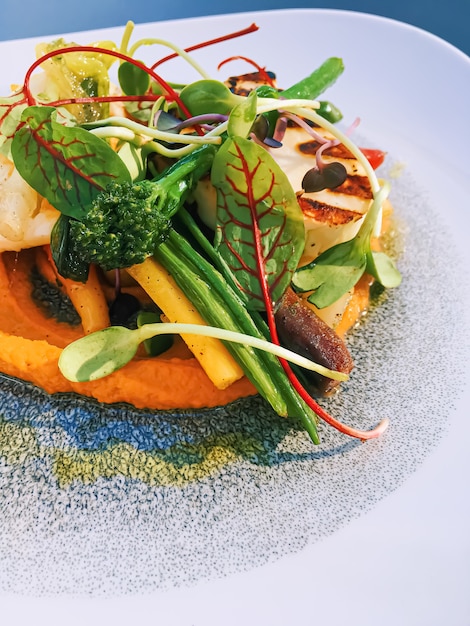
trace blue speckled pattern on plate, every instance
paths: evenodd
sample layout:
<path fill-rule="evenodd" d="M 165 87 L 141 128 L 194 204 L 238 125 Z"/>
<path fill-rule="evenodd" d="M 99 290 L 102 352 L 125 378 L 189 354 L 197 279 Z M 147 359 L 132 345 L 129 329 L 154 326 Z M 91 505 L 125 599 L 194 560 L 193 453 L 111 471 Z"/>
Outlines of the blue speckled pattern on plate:
<path fill-rule="evenodd" d="M 363 444 L 321 426 L 322 445 L 314 447 L 304 433 L 276 416 L 258 399 L 241 401 L 228 407 L 201 413 L 151 414 L 124 407 L 103 407 L 73 396 L 50 397 L 18 381 L 2 378 L 0 400 L 0 585 L 2 591 L 42 594 L 78 593 L 98 596 L 141 592 L 196 583 L 247 570 L 301 549 L 371 509 L 378 501 L 399 487 L 439 442 L 452 417 L 452 404 L 461 382 L 453 367 L 467 349 L 459 333 L 459 284 L 447 260 L 450 254 L 445 228 L 436 215 L 431 220 L 428 200 L 407 173 L 394 183 L 392 199 L 403 228 L 404 250 L 400 263 L 404 276 L 403 288 L 388 293 L 381 306 L 372 310 L 362 328 L 350 338 L 356 365 L 352 378 L 339 394 L 324 403 L 336 417 L 365 429 L 387 416 L 392 422 L 383 438 Z M 447 298 L 440 298 L 440 284 L 435 280 L 437 263 L 446 287 Z M 442 328 L 448 334 L 442 343 Z"/>

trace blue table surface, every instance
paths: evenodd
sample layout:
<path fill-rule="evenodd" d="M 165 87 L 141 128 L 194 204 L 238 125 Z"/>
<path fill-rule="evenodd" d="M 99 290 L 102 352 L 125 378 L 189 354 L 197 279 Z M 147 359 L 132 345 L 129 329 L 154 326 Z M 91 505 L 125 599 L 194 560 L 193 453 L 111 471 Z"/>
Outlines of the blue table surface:
<path fill-rule="evenodd" d="M 49 0 L 45 3 L 34 0 L 3 0 L 0 24 L 0 40 L 7 40 L 30 37 L 64 34 L 68 32 L 98 28 L 120 26 L 132 19 L 135 23 L 238 12 L 290 8 L 321 8 L 351 10 L 374 14 L 398 20 L 426 30 L 452 44 L 470 56 L 470 30 L 468 18 L 470 11 L 470 0 L 447 0 L 443 2 L 432 2 L 425 0 L 340 0 L 317 2 L 313 0 L 298 0 L 292 4 L 285 0 L 239 0 L 235 2 L 226 0 L 200 0 L 190 3 L 186 0 L 173 0 L 169 2 L 151 2 L 144 0 L 130 4 L 127 0 L 82 0 L 73 3 L 68 0 Z"/>

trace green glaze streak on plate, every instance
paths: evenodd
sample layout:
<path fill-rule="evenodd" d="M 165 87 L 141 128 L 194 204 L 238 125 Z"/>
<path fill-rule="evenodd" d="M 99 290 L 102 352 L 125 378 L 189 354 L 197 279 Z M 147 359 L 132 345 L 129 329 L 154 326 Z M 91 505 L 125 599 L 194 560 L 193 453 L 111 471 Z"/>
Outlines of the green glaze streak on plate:
<path fill-rule="evenodd" d="M 0 422 L 0 457 L 3 457 L 9 465 L 22 465 L 28 457 L 40 457 L 40 447 L 37 442 L 34 429 L 28 426 L 4 422 Z"/>
<path fill-rule="evenodd" d="M 110 478 L 118 476 L 139 480 L 151 486 L 183 486 L 191 482 L 202 480 L 227 465 L 237 460 L 242 450 L 242 456 L 251 456 L 257 452 L 258 445 L 256 441 L 244 440 L 241 436 L 234 434 L 220 438 L 215 438 L 197 445 L 182 445 L 175 449 L 170 449 L 162 453 L 138 450 L 130 444 L 122 443 L 111 445 L 102 451 L 66 450 L 54 450 L 54 460 L 53 471 L 59 482 L 61 487 L 65 487 L 76 479 L 85 484 L 93 483 L 100 477 Z"/>
<path fill-rule="evenodd" d="M 65 488 L 75 481 L 90 485 L 100 478 L 112 478 L 118 476 L 139 480 L 151 486 L 183 486 L 188 483 L 201 480 L 240 458 L 261 458 L 265 452 L 262 442 L 243 434 L 235 433 L 212 436 L 197 444 L 179 444 L 162 451 L 153 451 L 139 450 L 128 443 L 108 443 L 104 449 L 96 450 L 80 450 L 66 446 L 62 449 L 38 445 L 34 429 L 28 426 L 4 422 L 0 426 L 0 454 L 10 466 L 24 464 L 27 459 L 51 458 L 52 464 L 52 472 L 60 488 Z"/>

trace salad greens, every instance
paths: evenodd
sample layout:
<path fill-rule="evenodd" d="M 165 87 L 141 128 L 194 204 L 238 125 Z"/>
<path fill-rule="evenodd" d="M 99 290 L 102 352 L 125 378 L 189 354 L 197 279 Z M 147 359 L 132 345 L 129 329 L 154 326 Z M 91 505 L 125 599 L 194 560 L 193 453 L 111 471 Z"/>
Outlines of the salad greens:
<path fill-rule="evenodd" d="M 380 182 L 366 157 L 336 125 L 342 116 L 334 104 L 316 99 L 339 78 L 344 68 L 341 58 L 330 58 L 303 80 L 282 91 L 271 84 L 257 88 L 247 96 L 235 95 L 225 84 L 208 76 L 186 52 L 162 40 L 143 39 L 130 46 L 132 26 L 129 22 L 119 48 L 110 42 L 102 46 L 53 46 L 28 70 L 22 90 L 0 101 L 0 150 L 10 154 L 21 176 L 62 213 L 51 236 L 52 255 L 62 276 L 84 281 L 90 264 L 117 270 L 154 259 L 170 273 L 204 319 L 208 326 L 142 323 L 134 330 L 113 326 L 71 344 L 63 352 L 59 363 L 63 374 L 73 380 L 92 380 L 111 373 L 134 357 L 139 344 L 159 334 L 190 332 L 221 338 L 253 384 L 279 414 L 299 419 L 314 442 L 318 443 L 317 416 L 361 440 L 379 436 L 385 425 L 366 432 L 338 425 L 305 390 L 289 363 L 341 381 L 348 377 L 281 348 L 273 316 L 287 289 L 312 292 L 308 299 L 319 307 L 330 305 L 351 288 L 366 270 L 385 286 L 396 286 L 401 278 L 392 261 L 382 252 L 371 252 L 370 242 L 388 188 Z M 361 162 L 369 179 L 374 199 L 355 239 L 330 249 L 309 265 L 298 269 L 305 242 L 303 215 L 290 181 L 267 149 L 280 143 L 285 116 L 325 128 Z M 133 58 L 138 48 L 156 43 L 167 45 L 194 66 L 202 78 L 186 85 L 165 82 L 152 68 Z M 187 209 L 197 182 L 208 176 L 217 194 L 215 230 L 211 241 Z M 49 84 L 47 95 L 32 96 L 31 74 L 42 62 L 47 63 Z M 117 58 L 121 94 L 110 94 L 107 70 Z M 115 100 L 127 107 L 126 115 L 107 115 L 107 105 Z M 64 75 L 71 90 L 64 90 Z"/>
<path fill-rule="evenodd" d="M 110 183 L 95 196 L 84 216 L 69 220 L 68 229 L 61 229 L 62 236 L 52 239 L 51 244 L 53 257 L 62 260 L 63 256 L 56 255 L 56 251 L 67 249 L 67 264 L 72 258 L 85 260 L 88 265 L 94 263 L 106 271 L 114 269 L 123 269 L 142 262 L 153 253 L 156 247 L 166 239 L 168 230 L 171 226 L 171 219 L 184 203 L 192 189 L 200 178 L 210 170 L 214 157 L 214 148 L 209 144 L 197 149 L 168 168 L 164 175 L 157 179 L 136 181 L 132 183 L 127 181 Z M 59 267 L 63 276 L 68 277 L 68 269 L 65 263 L 59 261 Z"/>
<path fill-rule="evenodd" d="M 292 279 L 292 284 L 297 292 L 313 292 L 306 299 L 319 308 L 324 308 L 332 304 L 352 288 L 366 271 L 383 286 L 389 288 L 398 286 L 401 281 L 401 276 L 390 257 L 382 252 L 372 251 L 371 246 L 371 237 L 383 202 L 389 191 L 389 185 L 384 184 L 375 198 L 356 236 L 351 240 L 336 245 L 328 249 L 313 261 L 296 270 Z"/>
<path fill-rule="evenodd" d="M 31 106 L 24 110 L 21 120 L 21 125 L 14 136 L 11 147 L 13 160 L 20 175 L 37 191 L 62 213 L 71 217 L 80 218 L 85 216 L 88 208 L 98 193 L 111 181 L 130 181 L 129 170 L 118 154 L 104 142 L 78 126 L 71 126 L 69 121 L 64 122 L 55 108 L 47 106 Z"/>
<path fill-rule="evenodd" d="M 295 194 L 288 183 L 287 178 L 274 160 L 257 144 L 240 136 L 226 140 L 217 153 L 212 170 L 211 179 L 218 192 L 217 228 L 214 243 L 215 247 L 233 271 L 240 289 L 247 295 L 250 307 L 264 310 L 266 306 L 259 278 L 261 270 L 266 274 L 273 303 L 279 302 L 290 282 L 303 252 L 304 230 L 303 217 Z M 260 234 L 258 242 L 255 234 Z M 261 249 L 257 248 L 259 242 Z"/>
<path fill-rule="evenodd" d="M 111 326 L 98 333 L 94 333 L 86 336 L 65 348 L 61 354 L 59 361 L 62 373 L 70 380 L 76 382 L 84 382 L 98 379 L 115 371 L 129 362 L 136 355 L 139 345 L 150 339 L 160 335 L 173 334 L 198 334 L 225 340 L 235 344 L 241 344 L 255 348 L 285 359 L 307 370 L 314 371 L 340 381 L 347 380 L 347 375 L 333 371 L 289 350 L 258 337 L 254 337 L 247 334 L 215 327 L 180 323 L 145 323 L 132 330 L 122 326 Z M 76 358 L 80 354 L 82 358 Z"/>

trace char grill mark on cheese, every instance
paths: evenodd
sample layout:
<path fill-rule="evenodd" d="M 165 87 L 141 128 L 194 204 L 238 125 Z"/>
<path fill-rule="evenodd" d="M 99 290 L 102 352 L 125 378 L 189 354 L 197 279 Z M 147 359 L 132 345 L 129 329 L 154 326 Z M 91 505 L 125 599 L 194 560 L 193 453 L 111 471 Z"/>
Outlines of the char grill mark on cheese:
<path fill-rule="evenodd" d="M 343 184 L 334 189 L 328 189 L 318 192 L 307 193 L 302 190 L 302 179 L 309 169 L 316 166 L 316 153 L 322 145 L 320 138 L 330 141 L 335 139 L 329 132 L 314 122 L 307 121 L 315 135 L 309 133 L 292 119 L 288 119 L 286 131 L 282 139 L 282 147 L 269 149 L 270 153 L 288 177 L 297 195 L 298 201 L 303 213 L 306 231 L 305 254 L 306 258 L 313 258 L 329 247 L 355 236 L 373 198 L 369 180 L 362 165 L 347 147 L 341 144 L 331 145 L 322 151 L 322 160 L 326 163 L 337 161 L 345 166 L 348 176 Z M 254 88 L 267 83 L 263 74 L 257 71 L 237 76 L 231 76 L 225 83 L 234 93 L 247 96 Z"/>
<path fill-rule="evenodd" d="M 359 219 L 360 215 L 356 212 L 343 209 L 317 200 L 307 195 L 298 195 L 298 201 L 305 219 L 328 223 L 333 226 L 337 226 L 344 225 Z"/>
<path fill-rule="evenodd" d="M 267 84 L 266 77 L 263 73 L 258 71 L 236 76 L 231 76 L 224 82 L 232 92 L 238 95 L 244 96 L 248 96 L 250 92 L 260 86 Z M 273 82 L 275 82 L 275 75 L 271 72 L 268 73 Z"/>

